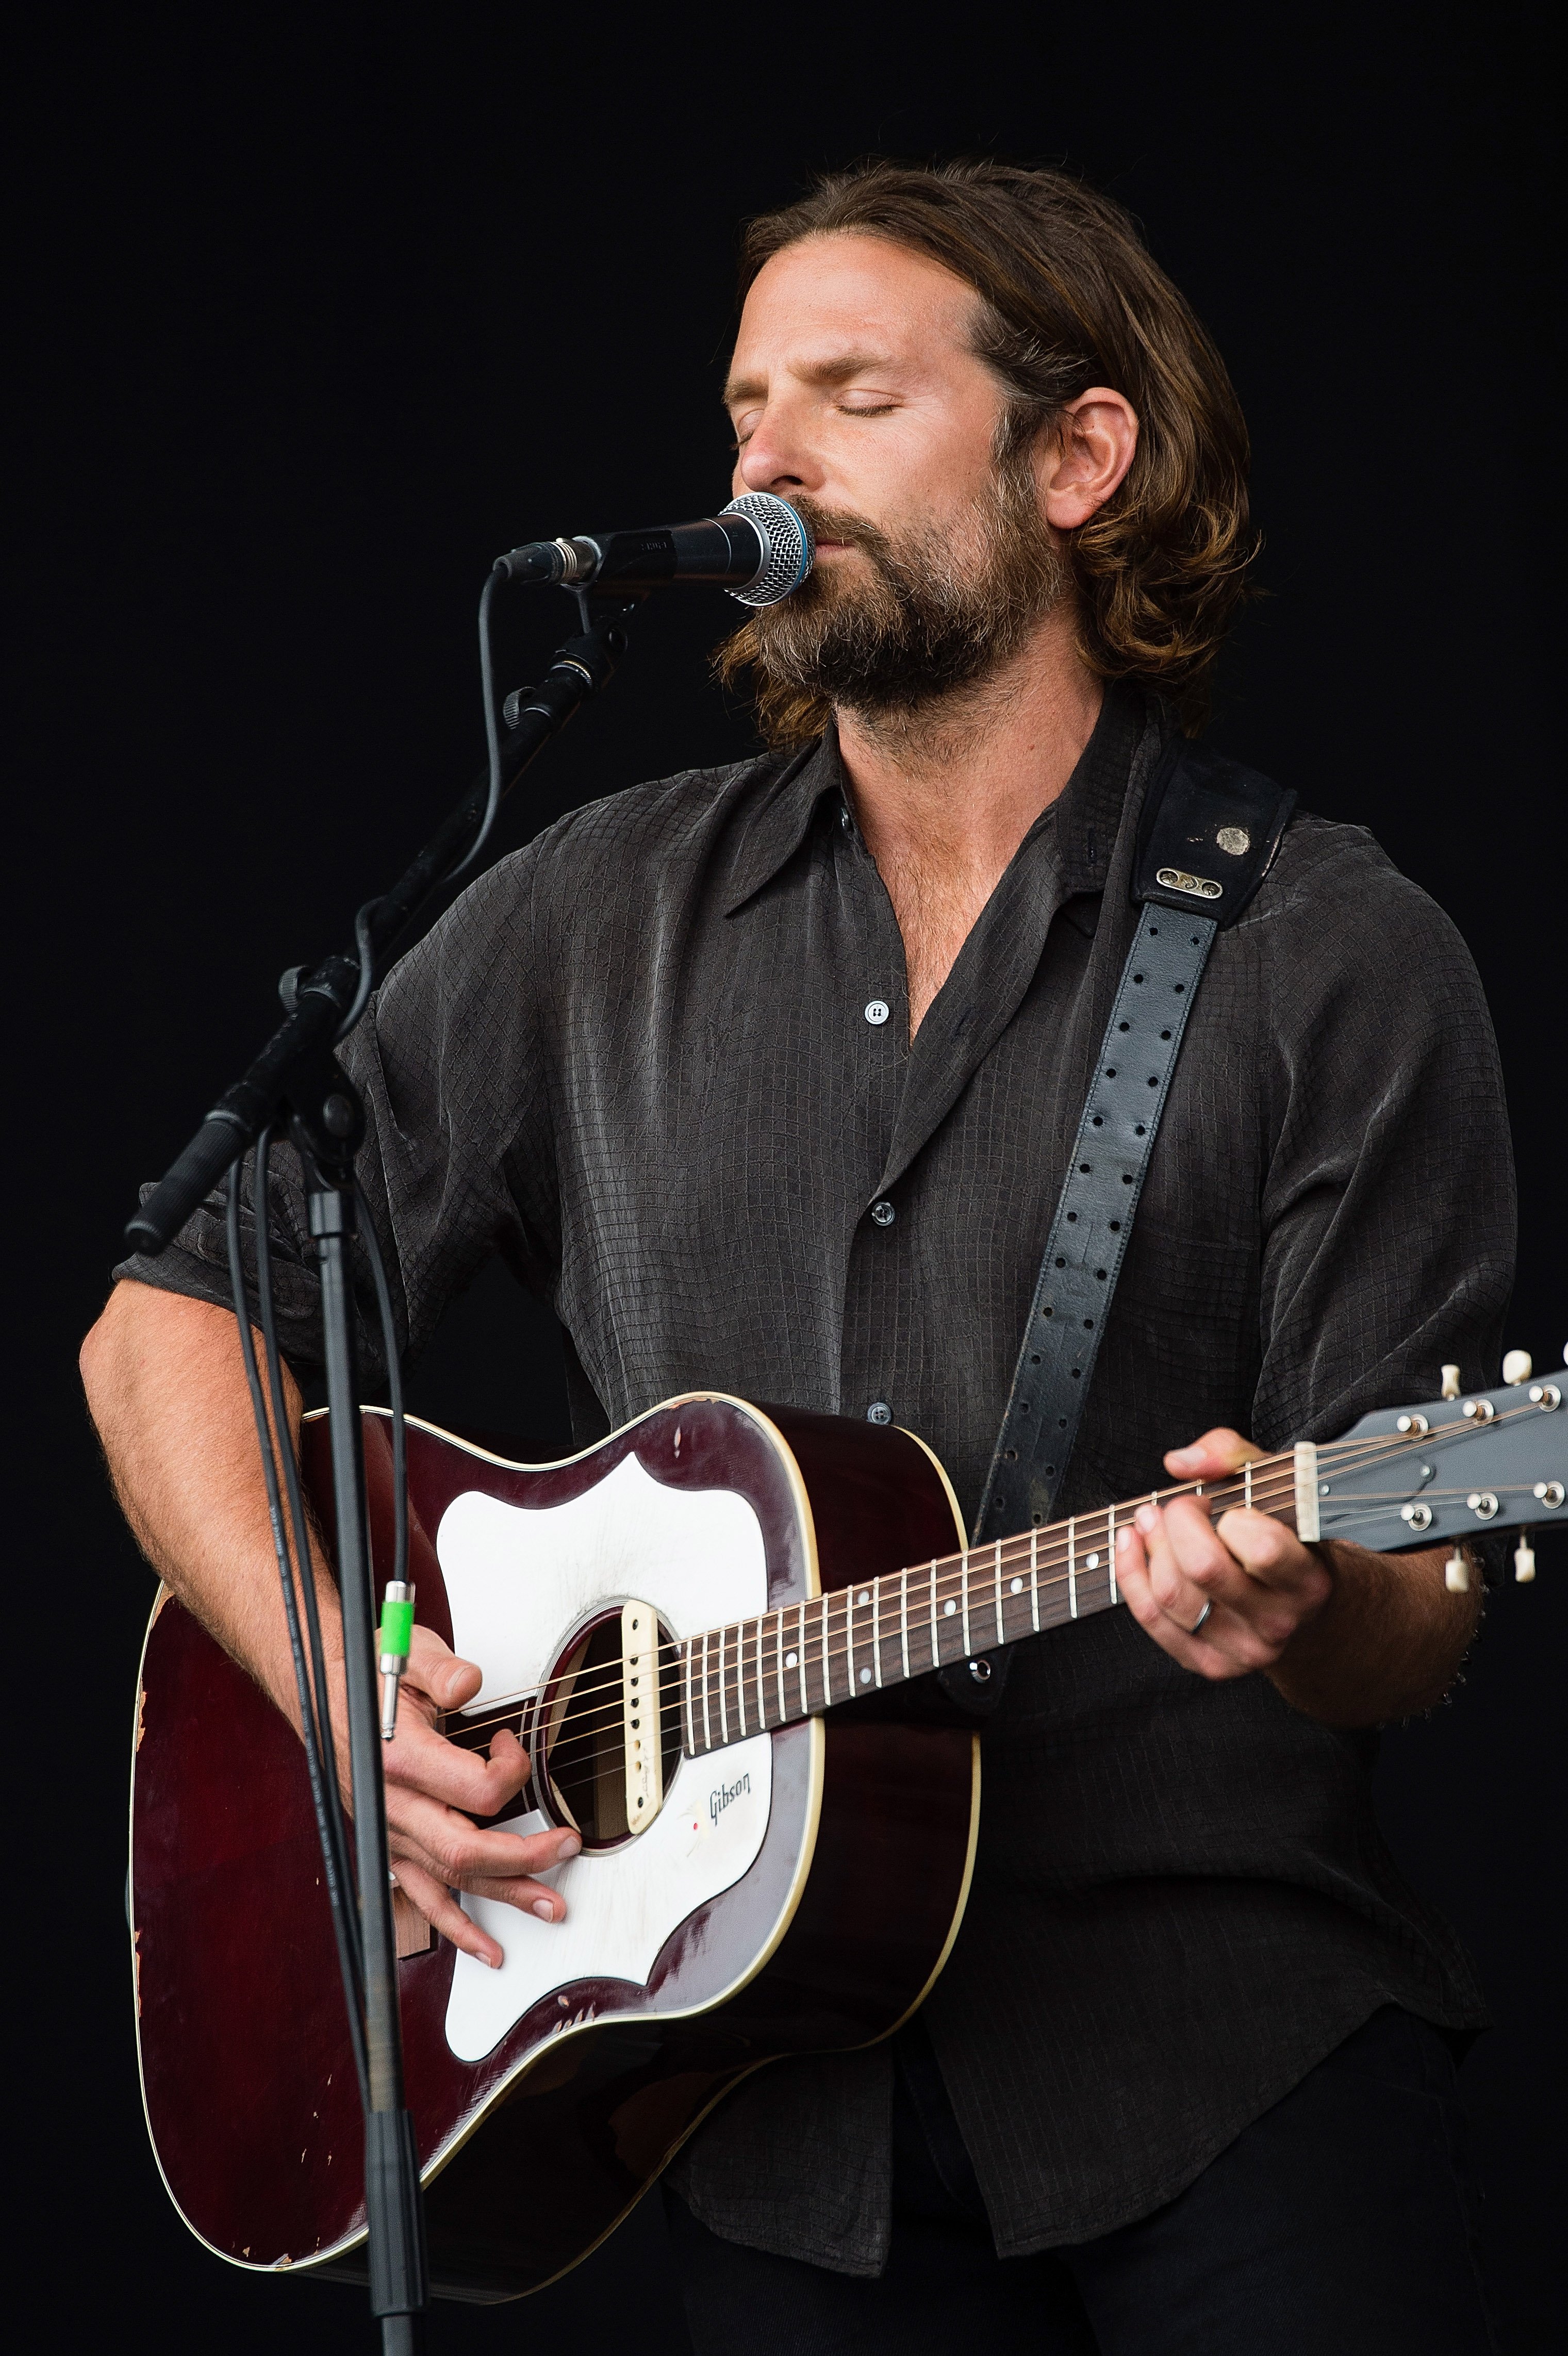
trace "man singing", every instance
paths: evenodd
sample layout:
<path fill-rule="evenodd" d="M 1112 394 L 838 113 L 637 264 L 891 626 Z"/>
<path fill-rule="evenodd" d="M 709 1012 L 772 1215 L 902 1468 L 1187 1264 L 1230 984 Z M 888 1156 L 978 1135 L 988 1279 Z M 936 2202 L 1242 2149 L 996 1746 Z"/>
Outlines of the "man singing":
<path fill-rule="evenodd" d="M 482 877 L 389 978 L 344 1053 L 371 1124 L 361 1166 L 411 1350 L 493 1253 L 560 1313 L 581 1442 L 689 1387 L 901 1423 L 933 1444 L 973 1521 L 1084 1094 L 1137 916 L 1127 890 L 1144 791 L 1173 734 L 1193 734 L 1251 557 L 1243 421 L 1217 351 L 1117 207 L 1055 172 L 871 165 L 752 225 L 730 383 L 736 485 L 793 502 L 816 532 L 816 572 L 728 643 L 721 668 L 753 681 L 767 754 L 626 791 L 573 813 Z M 1402 1883 L 1375 1831 L 1369 1786 L 1377 1725 L 1436 1703 L 1473 1638 L 1479 1595 L 1448 1593 L 1437 1555 L 1304 1546 L 1275 1520 L 1184 1503 L 1140 1511 L 1116 1566 L 1129 1610 L 1021 1644 L 985 1739 L 987 1797 L 971 1901 L 950 1963 L 914 2024 L 865 2052 L 776 2063 L 742 2083 L 677 2158 L 664 2195 L 699 2356 L 956 2350 L 1460 2354 L 1490 2350 L 1453 2056 L 1486 2017 L 1468 1958 Z M 1445 1359 L 1478 1382 L 1493 1372 L 1512 1261 L 1509 1156 L 1495 1051 L 1476 974 L 1454 929 L 1360 830 L 1297 812 L 1245 916 L 1218 937 L 1192 1013 L 1058 1513 L 1076 1513 L 1345 1427 L 1368 1408 L 1435 1395 Z M 159 1260 L 129 1262 L 83 1354 L 90 1397 L 125 1510 L 157 1571 L 293 1719 L 294 1686 L 217 1211 L 209 1205 Z M 534 1875 L 575 1851 L 573 1836 L 479 1830 L 523 1785 L 526 1758 L 507 1733 L 480 1760 L 434 1730 L 480 1678 L 423 1631 L 387 1774 L 391 1847 L 401 1889 L 443 1935 L 491 1964 L 501 1953 L 453 1894 L 480 1893 L 557 1920 L 563 1901 Z M 1326 355 L 1320 425 L 1340 449 L 1344 562 L 1377 530 L 1380 433 Z M 270 1202 L 286 1355 L 302 1376 L 320 1362 L 315 1268 L 299 1194 L 283 1172 Z"/>

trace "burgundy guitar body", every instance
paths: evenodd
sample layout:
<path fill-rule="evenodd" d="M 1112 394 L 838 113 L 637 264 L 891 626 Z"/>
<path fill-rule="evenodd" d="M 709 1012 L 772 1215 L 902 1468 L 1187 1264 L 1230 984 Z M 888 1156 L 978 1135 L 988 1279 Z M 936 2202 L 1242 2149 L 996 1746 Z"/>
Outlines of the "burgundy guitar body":
<path fill-rule="evenodd" d="M 484 1917 L 508 1954 L 498 1974 L 434 1940 L 400 1962 L 407 2089 L 424 2172 L 433 2288 L 481 2301 L 517 2297 L 562 2274 L 614 2227 L 708 2111 L 745 2074 L 776 2056 L 859 2047 L 889 2035 L 920 2003 L 946 1959 L 966 1898 L 978 1815 L 978 1743 L 962 1730 L 815 1718 L 752 1734 L 709 1757 L 670 1754 L 658 1819 L 635 1836 L 610 1833 L 554 1876 L 570 1909 L 560 1926 L 498 1908 Z M 140 2060 L 148 2125 L 168 2190 L 192 2231 L 226 2259 L 251 2268 L 362 2272 L 365 2228 L 359 2100 L 301 1744 L 272 1706 L 180 1604 L 162 1594 L 149 1627 L 140 1685 L 133 1794 L 133 1927 Z M 577 1459 L 547 1467 L 517 1466 L 411 1420 L 408 1431 L 415 1616 L 486 1669 L 485 1695 L 502 1700 L 621 1649 L 622 1608 L 642 1598 L 674 1638 L 948 1554 L 965 1537 L 942 1467 L 910 1434 L 701 1394 L 668 1402 Z M 391 1574 L 389 1449 L 386 1419 L 367 1413 L 367 1460 L 378 1582 Z M 304 1462 L 323 1526 L 331 1526 L 325 1419 L 307 1424 Z"/>

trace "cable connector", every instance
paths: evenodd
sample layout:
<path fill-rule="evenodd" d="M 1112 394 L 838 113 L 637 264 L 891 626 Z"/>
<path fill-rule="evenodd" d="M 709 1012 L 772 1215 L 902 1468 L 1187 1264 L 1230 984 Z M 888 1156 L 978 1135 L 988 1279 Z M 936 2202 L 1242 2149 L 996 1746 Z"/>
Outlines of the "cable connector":
<path fill-rule="evenodd" d="M 383 1684 L 380 1729 L 382 1741 L 390 1741 L 395 1736 L 400 1679 L 405 1671 L 410 1655 L 415 1589 L 411 1583 L 395 1580 L 387 1583 L 382 1609 L 379 1644 L 379 1666 Z"/>

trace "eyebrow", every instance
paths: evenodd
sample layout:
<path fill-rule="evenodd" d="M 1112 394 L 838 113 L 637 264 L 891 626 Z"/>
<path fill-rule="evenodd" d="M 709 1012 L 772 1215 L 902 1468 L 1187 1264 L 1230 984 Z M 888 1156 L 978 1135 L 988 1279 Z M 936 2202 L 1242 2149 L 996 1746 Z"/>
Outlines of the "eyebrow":
<path fill-rule="evenodd" d="M 810 383 L 826 386 L 844 383 L 861 373 L 881 369 L 894 365 L 888 355 L 866 349 L 811 363 L 794 372 Z M 766 390 L 765 380 L 754 377 L 732 377 L 726 382 L 720 398 L 725 407 L 733 407 L 745 400 L 763 396 Z"/>

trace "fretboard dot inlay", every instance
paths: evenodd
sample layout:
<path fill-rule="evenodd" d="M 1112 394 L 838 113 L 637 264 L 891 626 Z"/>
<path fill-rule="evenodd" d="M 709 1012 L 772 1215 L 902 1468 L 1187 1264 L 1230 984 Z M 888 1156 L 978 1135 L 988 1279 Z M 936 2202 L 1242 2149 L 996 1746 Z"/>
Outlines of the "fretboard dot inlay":
<path fill-rule="evenodd" d="M 866 1590 L 859 1593 L 857 1598 L 857 1606 L 863 1607 L 869 1604 L 870 1601 L 869 1591 Z"/>
<path fill-rule="evenodd" d="M 1085 1558 L 1085 1568 L 1092 1570 L 1099 1566 L 1100 1558 L 1098 1553 L 1091 1553 Z"/>
<path fill-rule="evenodd" d="M 1015 1577 L 1010 1583 L 1010 1592 L 1016 1595 L 1021 1593 L 1023 1587 L 1023 1580 Z"/>
<path fill-rule="evenodd" d="M 793 1651 L 786 1654 L 784 1659 L 784 1665 L 787 1668 L 794 1669 L 798 1664 L 798 1655 Z"/>
<path fill-rule="evenodd" d="M 859 1672 L 859 1681 L 862 1686 L 869 1686 L 871 1681 L 871 1670 L 867 1667 L 863 1667 Z"/>
<path fill-rule="evenodd" d="M 953 1616 L 956 1611 L 956 1604 L 955 1601 L 949 1599 L 944 1604 L 944 1608 L 945 1616 Z"/>

